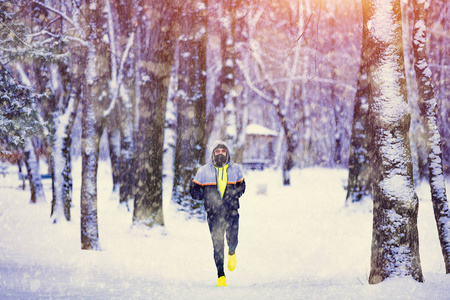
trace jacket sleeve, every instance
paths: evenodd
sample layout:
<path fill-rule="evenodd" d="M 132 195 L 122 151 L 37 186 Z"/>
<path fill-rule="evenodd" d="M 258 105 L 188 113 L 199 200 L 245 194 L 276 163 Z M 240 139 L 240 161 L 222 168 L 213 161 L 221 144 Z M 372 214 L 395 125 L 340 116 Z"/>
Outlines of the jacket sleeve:
<path fill-rule="evenodd" d="M 241 197 L 244 193 L 246 188 L 246 184 L 244 178 L 243 180 L 237 183 L 236 186 L 236 194 L 238 198 Z"/>
<path fill-rule="evenodd" d="M 239 166 L 237 172 L 239 180 L 236 184 L 236 195 L 239 199 L 244 193 L 246 188 L 246 184 L 240 167 Z"/>
<path fill-rule="evenodd" d="M 190 194 L 193 199 L 198 200 L 203 200 L 204 198 L 204 189 L 203 185 L 204 181 L 204 172 L 205 170 L 202 166 L 197 172 L 190 186 Z"/>
<path fill-rule="evenodd" d="M 198 200 L 202 200 L 204 197 L 204 191 L 203 186 L 202 186 L 194 181 L 192 181 L 190 187 L 190 194 L 193 199 Z"/>

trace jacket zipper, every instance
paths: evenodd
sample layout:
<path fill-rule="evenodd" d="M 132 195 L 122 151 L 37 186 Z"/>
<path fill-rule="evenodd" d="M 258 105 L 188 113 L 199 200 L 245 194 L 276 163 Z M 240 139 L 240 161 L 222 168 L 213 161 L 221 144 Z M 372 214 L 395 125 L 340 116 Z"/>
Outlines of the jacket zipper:
<path fill-rule="evenodd" d="M 217 192 L 218 190 L 219 195 L 223 201 L 223 197 L 225 195 L 225 191 L 224 194 L 224 195 L 221 194 L 219 186 L 219 177 L 220 169 L 222 169 L 222 180 L 223 182 L 224 168 L 225 167 L 220 168 L 214 168 L 217 173 L 216 182 L 217 188 Z"/>

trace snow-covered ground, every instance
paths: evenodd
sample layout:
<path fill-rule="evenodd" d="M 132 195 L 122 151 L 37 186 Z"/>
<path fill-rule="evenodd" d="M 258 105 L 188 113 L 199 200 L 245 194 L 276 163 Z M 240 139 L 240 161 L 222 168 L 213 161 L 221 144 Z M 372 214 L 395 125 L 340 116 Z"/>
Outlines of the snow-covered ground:
<path fill-rule="evenodd" d="M 428 185 L 423 183 L 416 189 L 421 199 L 419 213 L 420 254 L 426 283 L 418 283 L 410 279 L 391 279 L 377 285 L 368 285 L 371 238 L 372 214 L 363 208 L 345 208 L 344 201 L 346 193 L 342 186 L 348 171 L 317 168 L 292 171 L 292 187 L 282 187 L 280 173 L 272 170 L 246 173 L 247 191 L 241 200 L 239 245 L 237 251 L 238 264 L 235 272 L 227 272 L 227 288 L 216 288 L 216 272 L 213 260 L 212 245 L 206 223 L 184 219 L 170 203 L 170 192 L 165 193 L 165 230 L 155 229 L 146 231 L 131 229 L 132 213 L 119 206 L 116 196 L 111 194 L 112 186 L 109 164 L 103 161 L 100 166 L 98 208 L 101 251 L 81 251 L 80 246 L 80 163 L 74 164 L 74 205 L 72 209 L 73 221 L 52 225 L 49 218 L 51 193 L 50 180 L 45 180 L 47 203 L 30 204 L 28 187 L 23 191 L 14 166 L 9 167 L 11 173 L 0 179 L 0 299 L 43 299 L 51 298 L 82 299 L 404 299 L 448 299 L 450 295 L 450 276 L 446 275 L 434 220 Z M 165 191 L 170 191 L 170 177 L 166 178 Z"/>

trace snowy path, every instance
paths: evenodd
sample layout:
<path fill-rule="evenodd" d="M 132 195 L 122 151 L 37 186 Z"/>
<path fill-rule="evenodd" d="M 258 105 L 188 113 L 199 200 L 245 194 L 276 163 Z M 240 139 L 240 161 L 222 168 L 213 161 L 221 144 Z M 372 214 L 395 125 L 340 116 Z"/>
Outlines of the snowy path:
<path fill-rule="evenodd" d="M 212 256 L 212 248 L 207 225 L 196 221 L 184 221 L 169 204 L 165 206 L 166 229 L 163 233 L 156 229 L 145 232 L 130 229 L 131 213 L 117 207 L 110 194 L 111 187 L 107 166 L 103 165 L 100 174 L 103 179 L 99 187 L 99 208 L 101 251 L 80 251 L 78 203 L 74 203 L 72 223 L 54 225 L 49 223 L 49 209 L 50 190 L 47 182 L 47 203 L 28 204 L 29 192 L 18 189 L 17 176 L 0 180 L 0 227 L 2 231 L 0 240 L 0 299 L 38 299 L 45 298 L 90 299 L 429 299 L 447 299 L 450 292 L 450 279 L 445 275 L 428 195 L 421 201 L 419 218 L 421 239 L 421 254 L 426 283 L 421 284 L 408 280 L 392 280 L 376 286 L 368 286 L 367 279 L 369 270 L 372 216 L 366 212 L 353 212 L 343 207 L 345 193 L 341 185 L 347 174 L 346 170 L 311 169 L 292 172 L 292 187 L 281 187 L 281 175 L 272 171 L 247 173 L 246 177 L 248 189 L 241 201 L 241 217 L 237 268 L 233 273 L 227 272 L 228 287 L 224 289 L 215 288 L 216 274 Z M 79 182 L 74 178 L 74 199 L 79 199 Z M 266 184 L 267 193 L 261 195 L 256 192 Z"/>

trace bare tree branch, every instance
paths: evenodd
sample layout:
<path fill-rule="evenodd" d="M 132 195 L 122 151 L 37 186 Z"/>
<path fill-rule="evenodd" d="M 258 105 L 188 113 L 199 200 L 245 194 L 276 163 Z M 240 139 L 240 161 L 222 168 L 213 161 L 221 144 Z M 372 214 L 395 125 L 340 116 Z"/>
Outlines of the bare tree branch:
<path fill-rule="evenodd" d="M 123 54 L 118 72 L 117 82 L 117 86 L 114 90 L 114 91 L 110 105 L 103 115 L 106 119 L 111 112 L 113 110 L 118 97 L 119 90 L 123 80 L 124 75 L 123 74 L 123 70 L 125 63 L 127 59 L 132 46 L 134 42 L 134 32 L 132 32 L 128 40 L 125 50 Z"/>
<path fill-rule="evenodd" d="M 241 70 L 243 74 L 247 84 L 253 92 L 254 92 L 264 100 L 270 103 L 273 103 L 274 99 L 270 96 L 265 93 L 261 90 L 256 87 L 253 83 L 247 71 L 247 68 L 244 67 L 242 62 L 240 60 L 236 60 L 237 65 L 238 65 Z"/>
<path fill-rule="evenodd" d="M 356 92 L 356 88 L 352 85 L 337 81 L 332 79 L 325 78 L 311 77 L 313 78 L 306 76 L 295 76 L 291 78 L 295 81 L 305 80 L 310 81 L 328 84 L 333 85 L 340 86 L 350 91 Z M 279 83 L 286 82 L 291 79 L 289 78 L 281 78 L 274 80 L 273 83 Z"/>
<path fill-rule="evenodd" d="M 27 48 L 31 49 L 31 46 L 29 45 L 18 36 L 17 35 L 13 30 L 8 27 L 5 23 L 0 21 L 0 23 L 8 29 L 15 37 L 15 38 L 25 45 Z"/>
<path fill-rule="evenodd" d="M 32 2 L 41 6 L 54 13 L 59 15 L 71 24 L 72 26 L 77 27 L 75 23 L 72 19 L 62 12 L 41 2 L 40 1 L 32 0 Z"/>
<path fill-rule="evenodd" d="M 80 38 L 68 35 L 55 34 L 46 30 L 44 30 L 31 34 L 27 35 L 27 37 L 32 38 L 42 35 L 48 35 L 56 39 L 65 39 L 69 41 L 74 41 L 79 43 L 84 46 L 87 46 L 87 42 L 84 40 Z M 41 44 L 43 43 L 42 41 Z"/>

